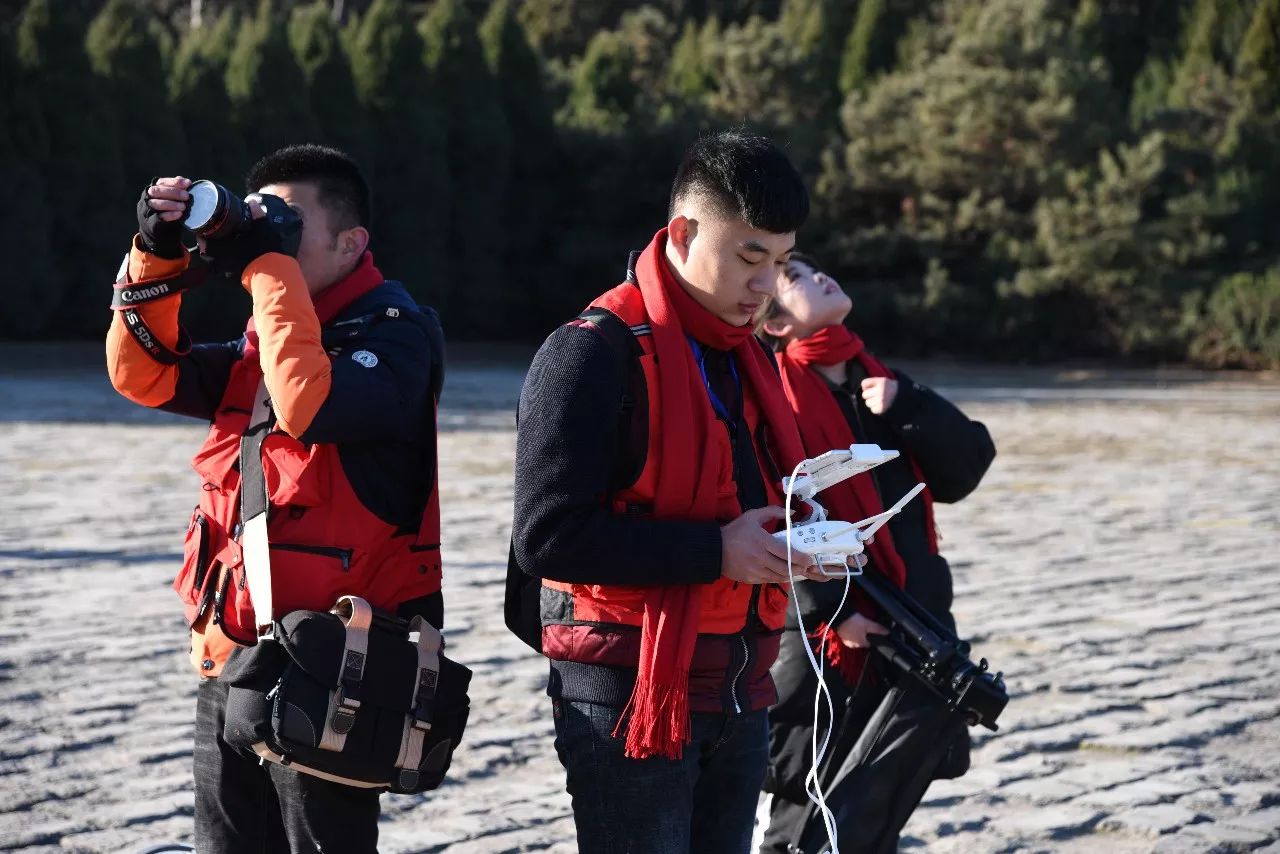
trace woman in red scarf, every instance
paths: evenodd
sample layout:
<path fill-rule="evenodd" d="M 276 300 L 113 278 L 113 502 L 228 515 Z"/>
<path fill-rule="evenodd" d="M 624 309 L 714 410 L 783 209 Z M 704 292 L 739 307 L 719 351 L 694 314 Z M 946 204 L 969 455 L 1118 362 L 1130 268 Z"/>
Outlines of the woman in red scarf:
<path fill-rule="evenodd" d="M 960 500 L 975 488 L 995 455 L 988 431 L 934 392 L 887 367 L 867 351 L 861 339 L 843 324 L 853 305 L 847 293 L 809 257 L 794 253 L 779 275 L 776 292 L 757 317 L 757 332 L 775 349 L 786 394 L 794 410 L 807 457 L 859 441 L 901 451 L 900 458 L 829 489 L 819 496 L 832 519 L 853 521 L 880 513 L 920 481 L 929 485 L 925 492 L 879 532 L 868 550 L 871 568 L 892 580 L 952 630 L 950 569 L 939 553 L 932 502 Z M 879 664 L 880 658 L 868 659 L 868 636 L 885 632 L 867 603 L 852 597 L 841 606 L 842 585 L 796 585 L 810 644 L 825 636 L 826 682 L 836 701 L 835 737 L 825 765 L 828 775 L 857 750 L 863 780 L 840 791 L 856 793 L 857 802 L 835 804 L 842 853 L 896 851 L 898 834 L 932 779 L 959 776 L 967 769 L 967 731 L 956 726 L 938 703 Z M 809 809 L 803 782 L 812 761 L 813 698 L 817 685 L 794 617 L 791 613 L 774 674 L 781 700 L 771 711 L 771 820 L 763 852 L 783 852 L 797 839 Z"/>

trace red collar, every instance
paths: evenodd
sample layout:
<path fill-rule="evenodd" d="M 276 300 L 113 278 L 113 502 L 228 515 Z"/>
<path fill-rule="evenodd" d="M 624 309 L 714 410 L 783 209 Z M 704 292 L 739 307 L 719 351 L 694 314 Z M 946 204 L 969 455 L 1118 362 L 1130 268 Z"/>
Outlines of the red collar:
<path fill-rule="evenodd" d="M 357 266 L 348 276 L 328 287 L 317 295 L 313 296 L 313 303 L 319 321 L 322 326 L 328 323 L 341 312 L 357 300 L 384 282 L 382 274 L 374 264 L 372 253 L 366 251 Z"/>

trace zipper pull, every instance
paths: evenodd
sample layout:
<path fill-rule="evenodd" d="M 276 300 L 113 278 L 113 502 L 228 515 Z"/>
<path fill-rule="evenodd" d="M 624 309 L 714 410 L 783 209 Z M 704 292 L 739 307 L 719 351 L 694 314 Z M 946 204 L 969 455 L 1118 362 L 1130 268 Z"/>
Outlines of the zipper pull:
<path fill-rule="evenodd" d="M 339 554 L 343 571 L 349 571 L 350 567 L 350 562 L 352 554 L 350 550 L 342 549 Z"/>

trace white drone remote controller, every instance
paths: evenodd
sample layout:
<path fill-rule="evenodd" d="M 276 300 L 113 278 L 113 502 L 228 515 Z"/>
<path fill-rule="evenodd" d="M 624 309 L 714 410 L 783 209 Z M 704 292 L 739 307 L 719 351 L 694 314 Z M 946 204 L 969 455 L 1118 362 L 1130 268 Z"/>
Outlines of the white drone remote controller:
<path fill-rule="evenodd" d="M 925 488 L 925 484 L 919 483 L 888 510 L 857 522 L 822 521 L 801 526 L 792 526 L 790 530 L 791 550 L 813 556 L 821 574 L 836 577 L 861 573 L 847 565 L 848 557 L 864 553 L 864 543 L 870 540 L 878 530 L 905 507 L 907 503 Z M 787 538 L 787 531 L 781 531 L 772 536 L 785 542 Z M 832 572 L 826 571 L 828 566 L 838 567 L 837 571 Z"/>
<path fill-rule="evenodd" d="M 799 468 L 800 473 L 794 478 L 784 477 L 781 484 L 785 493 L 789 491 L 793 498 L 806 502 L 811 508 L 810 516 L 795 524 L 808 525 L 825 521 L 827 517 L 825 509 L 812 499 L 817 493 L 829 487 L 898 457 L 900 452 L 882 449 L 876 444 L 854 444 L 845 449 L 835 449 L 804 461 Z"/>

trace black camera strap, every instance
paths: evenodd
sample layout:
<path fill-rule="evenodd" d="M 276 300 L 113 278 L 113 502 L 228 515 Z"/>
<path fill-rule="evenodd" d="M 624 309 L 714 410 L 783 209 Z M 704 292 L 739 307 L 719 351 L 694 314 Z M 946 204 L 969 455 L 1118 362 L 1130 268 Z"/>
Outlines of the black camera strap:
<path fill-rule="evenodd" d="M 165 365 L 172 365 L 191 350 L 191 340 L 183 327 L 179 326 L 175 350 L 164 345 L 146 322 L 138 307 L 181 293 L 202 284 L 208 276 L 208 265 L 196 255 L 186 269 L 173 275 L 133 282 L 128 281 L 129 256 L 126 254 L 115 283 L 111 309 L 122 313 L 128 331 L 143 350 L 156 361 Z"/>
<path fill-rule="evenodd" d="M 273 612 L 269 545 L 267 525 L 270 502 L 262 460 L 262 444 L 276 423 L 264 379 L 257 385 L 248 426 L 241 438 L 239 455 L 241 479 L 239 538 L 250 597 L 254 608 L 256 625 L 259 633 L 272 623 Z"/>

